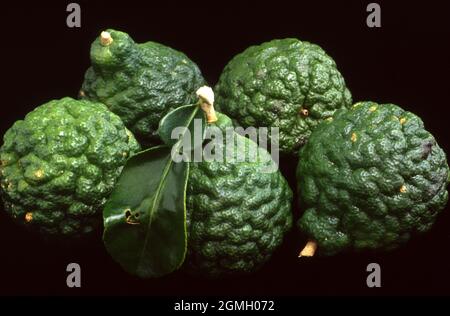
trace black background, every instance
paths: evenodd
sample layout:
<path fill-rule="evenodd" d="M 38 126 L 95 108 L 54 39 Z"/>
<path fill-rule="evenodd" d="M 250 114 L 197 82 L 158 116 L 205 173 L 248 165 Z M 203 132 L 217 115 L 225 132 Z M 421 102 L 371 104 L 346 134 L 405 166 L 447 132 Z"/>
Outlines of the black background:
<path fill-rule="evenodd" d="M 157 41 L 184 52 L 199 65 L 210 84 L 215 84 L 223 67 L 235 55 L 249 46 L 275 38 L 294 37 L 319 44 L 335 59 L 353 95 L 354 101 L 367 100 L 395 103 L 421 116 L 428 130 L 432 132 L 446 152 L 450 153 L 448 126 L 450 51 L 450 6 L 443 1 L 377 1 L 381 6 L 382 28 L 366 27 L 366 6 L 371 1 L 338 1 L 332 2 L 302 1 L 228 1 L 224 2 L 166 1 L 128 1 L 121 2 L 81 1 L 82 28 L 69 29 L 66 25 L 66 6 L 71 1 L 46 2 L 42 1 L 1 3 L 1 66 L 0 131 L 1 135 L 17 120 L 35 107 L 48 101 L 66 96 L 76 97 L 89 63 L 89 46 L 101 30 L 110 27 L 126 31 L 138 42 Z M 450 295 L 450 214 L 447 206 L 429 233 L 416 237 L 400 249 L 387 253 L 342 254 L 328 258 L 298 259 L 297 254 L 305 242 L 305 238 L 294 231 L 287 236 L 284 244 L 258 273 L 243 277 L 209 280 L 187 276 L 182 271 L 157 280 L 140 280 L 126 274 L 109 256 L 103 248 L 100 233 L 81 244 L 48 244 L 12 223 L 4 213 L 0 211 L 0 295 L 269 295 Z M 82 287 L 77 289 L 66 288 L 66 265 L 71 262 L 80 263 L 82 270 Z M 372 262 L 381 264 L 382 288 L 366 287 L 366 266 Z M 284 158 L 282 171 L 295 189 L 295 161 Z M 295 218 L 301 211 L 295 206 Z"/>

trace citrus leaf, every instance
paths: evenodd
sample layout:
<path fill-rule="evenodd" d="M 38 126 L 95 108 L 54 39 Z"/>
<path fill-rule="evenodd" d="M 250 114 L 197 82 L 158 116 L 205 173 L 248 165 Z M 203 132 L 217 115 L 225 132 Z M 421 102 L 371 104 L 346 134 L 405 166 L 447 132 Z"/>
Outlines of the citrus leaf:
<path fill-rule="evenodd" d="M 162 118 L 159 124 L 158 133 L 164 144 L 171 146 L 181 140 L 183 141 L 183 150 L 186 152 L 201 146 L 204 138 L 206 125 L 206 121 L 204 113 L 197 104 L 192 105 L 187 105 L 176 108 Z M 175 128 L 182 128 L 178 131 L 183 134 L 175 133 L 175 136 L 180 138 L 172 138 L 172 134 Z M 181 130 L 186 128 L 190 133 Z"/>
<path fill-rule="evenodd" d="M 143 278 L 158 277 L 169 273 L 179 268 L 183 262 L 186 254 L 187 245 L 186 224 L 186 190 L 189 164 L 185 163 L 174 163 L 171 156 L 171 147 L 159 146 L 149 149 L 131 157 L 125 166 L 114 190 L 106 204 L 103 214 L 104 218 L 104 231 L 103 240 L 107 250 L 114 259 L 128 272 Z"/>

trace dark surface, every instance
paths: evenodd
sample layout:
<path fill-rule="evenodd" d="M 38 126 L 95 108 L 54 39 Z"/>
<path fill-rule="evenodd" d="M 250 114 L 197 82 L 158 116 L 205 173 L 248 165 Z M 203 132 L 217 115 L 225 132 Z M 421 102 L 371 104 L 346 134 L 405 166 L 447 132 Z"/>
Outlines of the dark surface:
<path fill-rule="evenodd" d="M 218 79 L 221 70 L 230 58 L 250 45 L 276 38 L 295 37 L 319 44 L 335 59 L 356 101 L 363 100 L 395 103 L 419 115 L 445 151 L 450 154 L 448 131 L 448 75 L 450 68 L 450 41 L 449 6 L 443 2 L 431 1 L 382 3 L 382 29 L 370 29 L 365 25 L 367 1 L 322 3 L 307 1 L 280 2 L 239 2 L 179 4 L 167 1 L 146 8 L 146 2 L 127 1 L 123 3 L 80 1 L 82 9 L 82 28 L 70 29 L 65 26 L 67 0 L 51 5 L 40 2 L 1 4 L 2 50 L 2 104 L 0 108 L 0 134 L 34 107 L 54 98 L 76 96 L 89 63 L 89 45 L 102 29 L 112 27 L 126 31 L 137 41 L 155 40 L 184 52 L 199 65 L 211 85 Z M 286 242 L 260 272 L 246 277 L 210 281 L 186 276 L 182 271 L 158 280 L 139 280 L 124 273 L 105 251 L 99 234 L 79 245 L 49 244 L 22 230 L 11 222 L 4 213 L 0 211 L 0 294 L 7 295 L 27 294 L 32 295 L 111 295 L 122 294 L 145 295 L 229 295 L 252 294 L 281 295 L 361 295 L 450 294 L 450 258 L 448 249 L 450 240 L 450 213 L 448 205 L 430 232 L 415 238 L 398 250 L 387 253 L 342 254 L 331 258 L 297 259 L 296 255 L 306 239 L 294 232 L 287 236 Z M 76 262 L 82 266 L 82 286 L 79 290 L 66 288 L 66 264 Z M 382 271 L 382 288 L 372 289 L 366 287 L 366 266 L 371 262 L 380 263 Z M 295 161 L 284 158 L 282 170 L 294 188 Z M 300 211 L 296 206 L 296 218 Z"/>

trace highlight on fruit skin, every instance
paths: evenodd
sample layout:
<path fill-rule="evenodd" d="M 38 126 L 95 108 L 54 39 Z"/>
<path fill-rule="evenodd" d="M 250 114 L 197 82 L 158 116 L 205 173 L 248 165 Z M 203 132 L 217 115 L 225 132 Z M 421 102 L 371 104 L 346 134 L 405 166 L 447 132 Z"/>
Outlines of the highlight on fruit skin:
<path fill-rule="evenodd" d="M 323 122 L 312 134 L 307 144 L 300 150 L 297 171 L 298 191 L 300 207 L 305 210 L 298 223 L 299 229 L 317 244 L 317 252 L 322 255 L 331 255 L 345 251 L 376 250 L 388 250 L 396 248 L 410 239 L 412 235 L 425 232 L 429 230 L 448 201 L 449 168 L 445 154 L 433 136 L 425 128 L 421 118 L 393 104 L 378 104 L 374 102 L 360 102 L 349 110 L 338 110 L 332 120 Z M 300 255 L 308 255 L 313 248 L 309 242 Z"/>

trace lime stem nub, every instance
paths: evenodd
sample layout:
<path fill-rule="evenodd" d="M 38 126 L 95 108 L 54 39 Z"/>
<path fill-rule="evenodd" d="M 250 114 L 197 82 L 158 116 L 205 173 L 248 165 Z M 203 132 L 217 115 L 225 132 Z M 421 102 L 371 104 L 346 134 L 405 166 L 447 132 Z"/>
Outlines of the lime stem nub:
<path fill-rule="evenodd" d="M 310 257 L 314 256 L 316 250 L 318 245 L 317 246 L 317 242 L 311 240 L 307 242 L 307 243 L 300 253 L 299 252 L 299 257 Z"/>
<path fill-rule="evenodd" d="M 218 120 L 214 107 L 214 93 L 212 89 L 210 87 L 206 86 L 201 86 L 196 92 L 197 97 L 198 95 L 200 105 L 202 110 L 205 112 L 207 120 L 208 123 L 212 123 L 217 121 Z"/>
<path fill-rule="evenodd" d="M 100 42 L 102 46 L 109 46 L 113 41 L 113 40 L 110 33 L 106 31 L 102 31 L 100 35 Z"/>

